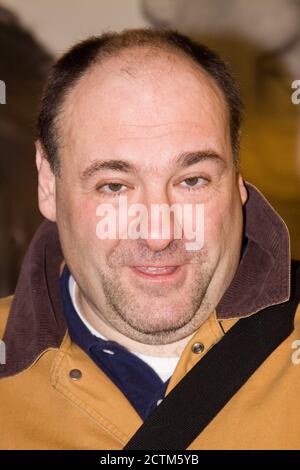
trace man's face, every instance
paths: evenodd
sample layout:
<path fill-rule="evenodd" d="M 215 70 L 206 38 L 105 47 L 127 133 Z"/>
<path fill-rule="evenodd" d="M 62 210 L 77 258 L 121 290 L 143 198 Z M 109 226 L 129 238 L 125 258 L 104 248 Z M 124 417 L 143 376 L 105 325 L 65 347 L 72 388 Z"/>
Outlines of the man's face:
<path fill-rule="evenodd" d="M 145 52 L 138 50 L 131 55 L 123 54 L 118 58 L 108 59 L 88 72 L 67 97 L 60 125 L 62 141 L 60 152 L 61 171 L 55 182 L 56 190 L 55 206 L 57 223 L 65 259 L 79 286 L 82 305 L 124 334 L 138 341 L 155 344 L 176 341 L 194 332 L 214 309 L 232 279 L 239 261 L 242 229 L 242 204 L 246 198 L 246 191 L 233 165 L 228 114 L 221 92 L 207 75 L 187 60 L 165 53 L 142 59 Z M 151 204 L 204 204 L 204 246 L 198 250 L 187 250 L 185 233 L 182 239 L 174 239 L 172 229 L 169 237 L 157 239 L 151 228 Z M 135 239 L 99 239 L 95 233 L 98 221 L 97 208 L 102 204 L 110 204 L 117 208 L 120 196 L 127 196 L 127 205 L 140 203 L 149 211 L 149 229 L 145 238 Z M 162 268 L 155 271 L 144 270 L 149 266 Z M 192 221 L 194 228 L 196 221 L 193 214 Z"/>

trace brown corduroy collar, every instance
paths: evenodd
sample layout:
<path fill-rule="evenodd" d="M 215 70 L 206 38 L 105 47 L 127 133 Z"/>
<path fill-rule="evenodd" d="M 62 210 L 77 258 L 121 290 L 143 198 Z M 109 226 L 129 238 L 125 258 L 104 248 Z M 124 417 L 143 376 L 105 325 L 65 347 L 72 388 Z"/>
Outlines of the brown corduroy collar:
<path fill-rule="evenodd" d="M 60 267 L 63 260 L 56 224 L 45 220 L 36 232 L 24 260 L 11 308 L 4 337 L 6 348 L 7 365 L 0 367 L 0 377 L 13 375 L 29 367 L 40 354 L 47 349 L 59 347 L 66 332 L 66 324 L 59 292 L 59 279 Z M 290 246 L 288 230 L 280 217 L 256 188 L 247 183 L 247 187 L 249 196 L 244 208 L 244 246 L 238 269 L 229 287 L 216 308 L 218 319 L 239 318 L 251 315 L 269 306 L 287 301 L 290 295 Z"/>

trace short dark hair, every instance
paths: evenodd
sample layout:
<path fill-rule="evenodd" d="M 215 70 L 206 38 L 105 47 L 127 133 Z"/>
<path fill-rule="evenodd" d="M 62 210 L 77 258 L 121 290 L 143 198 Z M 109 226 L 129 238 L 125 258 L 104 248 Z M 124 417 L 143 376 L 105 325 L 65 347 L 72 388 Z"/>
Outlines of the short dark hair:
<path fill-rule="evenodd" d="M 129 29 L 119 33 L 113 32 L 105 33 L 101 36 L 91 37 L 75 45 L 58 60 L 53 66 L 45 85 L 37 125 L 38 137 L 54 174 L 59 174 L 59 160 L 58 156 L 59 138 L 58 120 L 66 97 L 68 93 L 91 66 L 107 57 L 112 57 L 124 50 L 136 47 L 145 47 L 171 51 L 191 59 L 209 74 L 223 93 L 229 112 L 231 141 L 235 165 L 238 165 L 239 141 L 239 133 L 242 117 L 242 104 L 238 86 L 225 62 L 214 52 L 204 45 L 197 43 L 186 36 L 171 30 L 143 29 Z"/>

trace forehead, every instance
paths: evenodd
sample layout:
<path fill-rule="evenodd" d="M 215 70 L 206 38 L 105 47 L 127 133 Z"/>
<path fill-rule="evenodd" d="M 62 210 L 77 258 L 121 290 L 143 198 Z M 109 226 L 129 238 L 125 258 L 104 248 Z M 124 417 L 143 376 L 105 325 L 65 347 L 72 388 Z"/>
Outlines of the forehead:
<path fill-rule="evenodd" d="M 142 150 L 143 144 L 151 139 L 158 140 L 164 135 L 172 133 L 176 136 L 198 133 L 200 140 L 202 135 L 209 139 L 226 139 L 228 135 L 228 110 L 222 93 L 215 82 L 208 74 L 189 59 L 181 57 L 173 53 L 152 53 L 148 55 L 141 48 L 127 53 L 122 53 L 117 57 L 105 59 L 102 63 L 96 64 L 80 80 L 71 91 L 65 102 L 60 126 L 65 148 L 72 148 L 73 153 L 92 153 L 96 147 L 111 147 L 112 145 L 124 148 L 130 140 Z"/>

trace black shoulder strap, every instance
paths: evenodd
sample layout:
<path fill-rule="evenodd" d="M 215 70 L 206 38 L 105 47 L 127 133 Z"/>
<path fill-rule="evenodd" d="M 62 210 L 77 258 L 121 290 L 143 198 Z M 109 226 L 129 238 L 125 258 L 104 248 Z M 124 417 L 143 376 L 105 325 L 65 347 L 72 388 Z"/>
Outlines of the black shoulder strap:
<path fill-rule="evenodd" d="M 166 397 L 163 401 L 142 425 L 124 448 L 124 450 L 184 450 L 195 439 L 265 360 L 292 332 L 294 328 L 294 318 L 300 296 L 300 263 L 292 261 L 291 278 L 291 297 L 287 302 L 269 307 L 252 316 L 239 320 L 225 335 L 189 372 Z"/>

